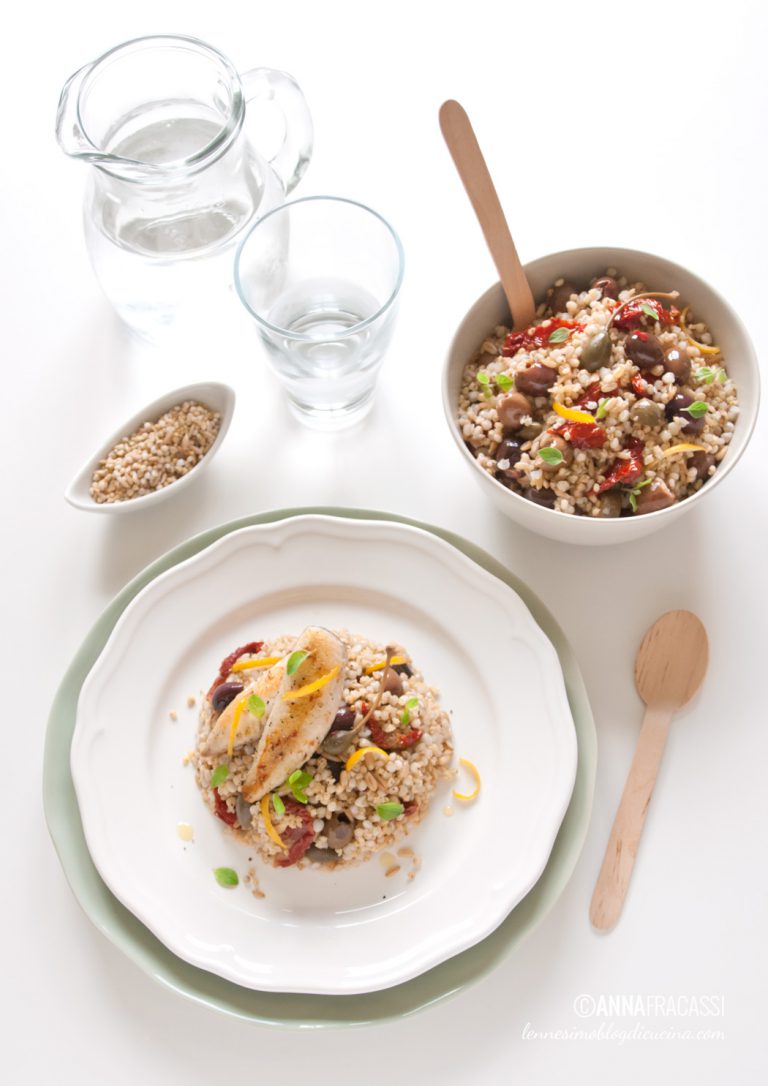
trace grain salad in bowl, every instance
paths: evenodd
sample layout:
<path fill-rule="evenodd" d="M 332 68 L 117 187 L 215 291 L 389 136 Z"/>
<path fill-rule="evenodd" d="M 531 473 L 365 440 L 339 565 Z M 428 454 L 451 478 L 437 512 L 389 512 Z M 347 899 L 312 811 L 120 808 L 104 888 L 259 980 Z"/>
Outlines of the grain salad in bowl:
<path fill-rule="evenodd" d="M 536 323 L 518 333 L 499 325 L 486 337 L 464 371 L 458 415 L 462 435 L 482 468 L 523 498 L 563 513 L 602 518 L 645 515 L 685 500 L 707 483 L 727 454 L 739 410 L 737 391 L 722 354 L 705 323 L 692 318 L 688 307 L 679 305 L 679 291 L 653 291 L 648 284 L 631 281 L 610 267 L 584 288 L 560 277 L 536 312 Z"/>
<path fill-rule="evenodd" d="M 351 867 L 401 839 L 422 819 L 438 784 L 452 776 L 453 745 L 448 714 L 440 707 L 438 692 L 428 685 L 402 645 L 381 645 L 346 631 L 310 626 L 299 636 L 281 636 L 240 646 L 224 659 L 201 707 L 194 761 L 197 783 L 212 814 L 273 867 Z"/>
<path fill-rule="evenodd" d="M 700 507 L 734 469 L 753 433 L 759 405 L 759 369 L 753 345 L 739 316 L 713 287 L 680 264 L 639 250 L 604 247 L 555 252 L 527 264 L 524 270 L 538 308 L 530 326 L 513 331 L 509 307 L 500 282 L 484 293 L 466 313 L 451 342 L 443 374 L 443 404 L 451 435 L 482 491 L 503 513 L 527 528 L 561 542 L 600 545 L 639 539 Z"/>

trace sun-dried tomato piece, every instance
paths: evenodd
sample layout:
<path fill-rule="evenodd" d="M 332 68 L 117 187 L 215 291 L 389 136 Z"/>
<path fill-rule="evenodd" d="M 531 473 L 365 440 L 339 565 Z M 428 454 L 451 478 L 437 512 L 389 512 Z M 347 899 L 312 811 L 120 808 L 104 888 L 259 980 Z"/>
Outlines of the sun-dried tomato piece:
<path fill-rule="evenodd" d="M 418 811 L 419 807 L 418 803 L 414 800 L 409 802 L 404 805 L 404 810 L 403 812 L 405 816 L 409 816 L 414 814 Z"/>
<path fill-rule="evenodd" d="M 280 837 L 288 851 L 276 859 L 276 865 L 280 867 L 292 866 L 302 858 L 315 839 L 317 835 L 314 829 L 312 816 L 305 806 L 291 799 L 284 801 L 286 813 L 299 817 L 301 821 L 300 825 L 280 830 Z"/>
<path fill-rule="evenodd" d="M 602 448 L 605 443 L 606 435 L 604 428 L 597 423 L 567 422 L 549 429 L 549 433 L 557 434 L 566 440 L 575 448 Z"/>
<path fill-rule="evenodd" d="M 510 333 L 505 339 L 501 354 L 506 357 L 512 357 L 521 349 L 529 350 L 546 346 L 557 347 L 567 341 L 572 331 L 582 329 L 582 325 L 576 322 L 560 318 L 551 318 L 544 324 L 532 327 L 517 333 Z M 563 335 L 562 329 L 566 330 L 567 334 Z"/>
<path fill-rule="evenodd" d="M 600 381 L 595 381 L 588 386 L 579 398 L 575 401 L 574 406 L 578 409 L 594 410 L 598 407 L 600 399 L 614 396 L 619 392 L 618 388 L 606 390 L 602 390 Z"/>
<path fill-rule="evenodd" d="M 675 305 L 666 310 L 658 299 L 642 297 L 626 303 L 619 314 L 612 322 L 614 327 L 628 331 L 640 327 L 644 322 L 655 321 L 667 326 L 678 323 L 680 316 L 680 312 Z M 650 316 L 649 309 L 653 311 L 654 317 Z"/>
<path fill-rule="evenodd" d="M 215 815 L 228 825 L 233 826 L 237 823 L 236 813 L 229 810 L 225 800 L 221 797 L 217 788 L 213 788 L 213 792 L 215 800 Z"/>
<path fill-rule="evenodd" d="M 233 666 L 241 656 L 248 654 L 257 654 L 263 647 L 264 641 L 252 642 L 240 647 L 225 657 L 220 666 L 218 674 L 211 686 L 206 696 L 210 700 L 216 688 L 225 681 Z"/>
<path fill-rule="evenodd" d="M 417 728 L 410 728 L 406 731 L 398 730 L 387 733 L 375 719 L 371 718 L 368 723 L 373 743 L 385 750 L 400 750 L 412 746 L 422 738 L 422 731 Z"/>
<path fill-rule="evenodd" d="M 625 450 L 629 451 L 630 455 L 627 459 L 617 459 L 614 463 L 604 481 L 598 486 L 598 493 L 602 493 L 620 484 L 625 485 L 636 482 L 644 472 L 644 461 L 643 457 L 644 443 L 637 438 L 629 438 L 625 444 Z"/>
<path fill-rule="evenodd" d="M 631 381 L 631 386 L 634 394 L 642 398 L 646 397 L 650 393 L 651 389 L 647 381 L 643 378 L 641 374 L 637 373 L 632 376 Z"/>

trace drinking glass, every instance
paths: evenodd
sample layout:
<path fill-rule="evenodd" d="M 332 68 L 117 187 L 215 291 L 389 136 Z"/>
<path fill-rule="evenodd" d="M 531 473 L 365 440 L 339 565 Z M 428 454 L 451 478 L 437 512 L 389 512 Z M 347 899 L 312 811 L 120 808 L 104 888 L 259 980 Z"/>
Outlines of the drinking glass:
<path fill-rule="evenodd" d="M 274 371 L 285 386 L 291 411 L 304 423 L 318 429 L 338 429 L 358 422 L 371 408 L 377 375 L 393 332 L 403 271 L 403 250 L 396 232 L 379 214 L 359 202 L 341 198 L 317 196 L 295 200 L 265 214 L 240 242 L 235 261 L 235 285 L 241 301 L 254 319 Z"/>

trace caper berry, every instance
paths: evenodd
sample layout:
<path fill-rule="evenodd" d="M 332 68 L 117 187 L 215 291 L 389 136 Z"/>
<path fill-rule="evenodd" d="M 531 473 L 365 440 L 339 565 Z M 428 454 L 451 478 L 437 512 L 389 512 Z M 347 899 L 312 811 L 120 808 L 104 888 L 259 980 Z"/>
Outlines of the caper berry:
<path fill-rule="evenodd" d="M 580 360 L 580 367 L 590 372 L 594 372 L 609 363 L 612 346 L 610 336 L 607 331 L 600 331 L 593 336 L 582 349 Z"/>

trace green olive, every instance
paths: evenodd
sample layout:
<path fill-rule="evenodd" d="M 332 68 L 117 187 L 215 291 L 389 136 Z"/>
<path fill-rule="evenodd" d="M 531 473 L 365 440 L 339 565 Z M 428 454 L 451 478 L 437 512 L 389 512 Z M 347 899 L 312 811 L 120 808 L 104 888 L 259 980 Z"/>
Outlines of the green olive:
<path fill-rule="evenodd" d="M 639 400 L 630 408 L 630 417 L 632 421 L 641 426 L 655 428 L 660 428 L 665 420 L 665 411 L 662 405 L 648 399 L 644 398 Z"/>
<path fill-rule="evenodd" d="M 610 336 L 607 331 L 602 331 L 595 334 L 582 349 L 580 360 L 580 367 L 590 372 L 594 372 L 609 363 L 612 346 Z"/>

